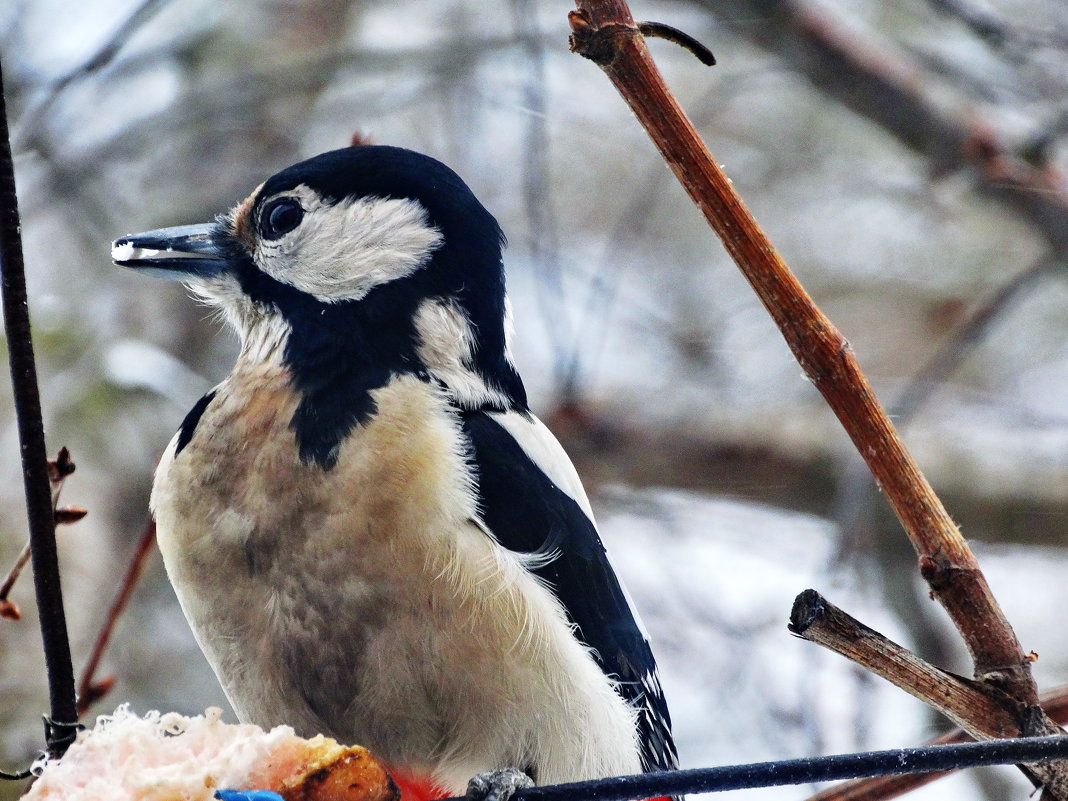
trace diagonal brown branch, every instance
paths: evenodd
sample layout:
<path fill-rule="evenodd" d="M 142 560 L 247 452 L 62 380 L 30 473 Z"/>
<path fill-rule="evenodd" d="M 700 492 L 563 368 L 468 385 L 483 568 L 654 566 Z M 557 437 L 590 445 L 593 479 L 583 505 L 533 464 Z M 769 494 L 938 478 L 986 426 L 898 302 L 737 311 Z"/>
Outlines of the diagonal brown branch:
<path fill-rule="evenodd" d="M 631 108 L 674 173 L 708 221 L 773 318 L 802 368 L 834 411 L 900 519 L 918 555 L 922 574 L 961 634 L 973 659 L 976 679 L 992 691 L 1003 692 L 1039 716 L 1041 727 L 1058 727 L 1041 714 L 1030 666 L 1010 625 L 989 588 L 973 554 L 901 440 L 858 365 L 849 344 L 812 301 L 762 231 L 664 83 L 624 0 L 578 0 L 578 10 L 570 13 L 572 50 L 598 63 Z M 1064 783 L 1054 790 L 1055 797 L 1068 799 L 1068 771 L 1054 768 Z"/>
<path fill-rule="evenodd" d="M 1037 702 L 1029 668 L 1015 635 L 990 592 L 970 550 L 901 441 L 859 368 L 848 342 L 816 306 L 768 240 L 667 89 L 623 2 L 580 0 L 578 12 L 572 12 L 573 49 L 598 61 L 634 111 L 685 188 L 700 208 L 776 322 L 799 363 L 839 417 L 903 523 L 937 595 L 961 631 L 981 674 L 1002 676 L 1002 683 L 1024 697 Z"/>

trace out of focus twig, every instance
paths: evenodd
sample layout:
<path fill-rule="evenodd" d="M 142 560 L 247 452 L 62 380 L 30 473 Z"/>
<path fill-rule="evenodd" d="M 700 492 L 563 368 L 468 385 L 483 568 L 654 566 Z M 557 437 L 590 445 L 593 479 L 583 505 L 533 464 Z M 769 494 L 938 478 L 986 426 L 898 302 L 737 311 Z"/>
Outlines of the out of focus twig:
<path fill-rule="evenodd" d="M 1032 49 L 1038 47 L 1063 48 L 1068 46 L 1068 29 L 1051 27 L 1044 30 L 1021 25 L 1019 20 L 1009 21 L 980 6 L 960 0 L 930 0 L 931 5 L 941 12 L 959 20 L 978 37 L 997 49 L 1010 45 L 1019 50 Z"/>
<path fill-rule="evenodd" d="M 116 623 L 124 610 L 143 570 L 146 558 L 154 544 L 156 531 L 155 521 L 150 519 L 143 530 L 120 583 L 118 592 L 99 631 L 91 652 L 78 683 L 78 715 L 82 717 L 92 704 L 101 699 L 114 685 L 115 678 L 111 676 L 100 679 L 96 679 L 96 673 L 112 636 Z"/>
<path fill-rule="evenodd" d="M 905 145 L 928 158 L 936 175 L 965 171 L 977 178 L 977 190 L 1005 205 L 1034 226 L 1048 242 L 1055 258 L 1068 258 L 1068 190 L 1062 174 L 1036 166 L 1002 142 L 980 108 L 946 103 L 946 88 L 908 53 L 885 39 L 866 34 L 827 5 L 806 0 L 737 0 L 731 3 L 699 0 L 699 4 L 736 32 L 785 61 L 819 89 L 848 108 L 878 125 Z"/>
<path fill-rule="evenodd" d="M 50 84 L 45 95 L 35 103 L 23 114 L 19 124 L 17 139 L 19 146 L 24 146 L 29 138 L 35 135 L 43 119 L 59 97 L 70 85 L 102 69 L 110 63 L 135 32 L 154 17 L 171 0 L 143 0 L 140 4 L 129 13 L 108 39 L 104 41 L 88 59 Z"/>
<path fill-rule="evenodd" d="M 52 506 L 55 525 L 70 524 L 82 519 L 87 513 L 85 509 L 74 507 L 58 508 L 58 502 L 65 479 L 75 471 L 75 465 L 70 459 L 68 448 L 62 447 L 59 452 L 56 459 L 48 462 L 47 469 L 52 501 Z M 9 600 L 9 595 L 31 555 L 31 543 L 28 541 L 10 569 L 4 580 L 0 585 L 0 618 L 15 620 L 21 619 L 21 612 L 16 604 Z"/>
<path fill-rule="evenodd" d="M 544 319 L 549 323 L 546 330 L 552 353 L 554 379 L 558 393 L 566 395 L 570 388 L 567 379 L 567 347 L 571 339 L 572 326 L 565 301 L 557 222 L 552 203 L 550 142 L 547 115 L 545 53 L 535 25 L 534 2 L 530 0 L 512 0 L 518 31 L 518 39 L 526 64 L 523 86 L 523 103 L 526 109 L 523 139 L 522 195 L 529 231 L 529 249 L 536 281 L 535 292 Z"/>
<path fill-rule="evenodd" d="M 1056 268 L 1063 268 L 1065 262 L 1055 259 L 1043 258 L 995 289 L 993 293 L 971 316 L 951 334 L 939 349 L 908 382 L 891 406 L 890 414 L 900 427 L 910 421 L 939 384 L 951 374 L 986 335 L 990 328 L 1021 295 L 1035 284 L 1038 279 L 1052 274 Z"/>
<path fill-rule="evenodd" d="M 889 413 L 900 431 L 905 428 L 946 378 L 953 373 L 982 340 L 993 325 L 1024 292 L 1033 287 L 1039 278 L 1053 274 L 1054 270 L 1065 265 L 1057 259 L 1043 258 L 999 287 L 970 318 L 957 328 L 909 381 L 890 407 Z M 861 529 L 870 517 L 868 513 L 875 495 L 870 473 L 852 461 L 838 482 L 833 503 L 834 515 L 839 527 L 838 559 L 858 550 L 863 537 Z"/>

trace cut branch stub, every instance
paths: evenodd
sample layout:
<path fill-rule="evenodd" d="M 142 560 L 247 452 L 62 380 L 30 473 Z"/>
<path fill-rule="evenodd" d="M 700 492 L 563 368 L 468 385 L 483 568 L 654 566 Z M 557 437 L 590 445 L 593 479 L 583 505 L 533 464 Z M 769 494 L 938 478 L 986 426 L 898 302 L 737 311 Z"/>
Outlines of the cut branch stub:
<path fill-rule="evenodd" d="M 942 713 L 975 738 L 983 739 L 1037 736 L 1060 732 L 1059 728 L 1038 705 L 1029 705 L 1009 695 L 990 682 L 968 679 L 937 668 L 854 618 L 828 601 L 816 591 L 809 589 L 798 595 L 791 611 L 789 630 L 798 636 L 828 648 L 881 677 Z M 1024 771 L 1036 784 L 1055 791 L 1053 797 L 1064 798 L 1068 788 L 1064 770 L 1060 765 L 1030 764 L 1023 767 Z"/>
<path fill-rule="evenodd" d="M 619 43 L 615 40 L 619 37 L 629 37 L 641 35 L 637 26 L 617 23 L 594 26 L 583 10 L 569 12 L 569 20 L 572 30 L 570 41 L 570 49 L 602 67 L 609 65 L 620 51 Z"/>
<path fill-rule="evenodd" d="M 938 669 L 854 618 L 827 600 L 817 591 L 808 589 L 797 596 L 791 610 L 789 630 L 797 636 L 821 645 L 845 657 L 935 708 L 973 736 L 992 738 L 1018 737 L 1023 733 L 1028 717 L 1025 705 L 1000 692 L 981 687 L 979 683 Z"/>

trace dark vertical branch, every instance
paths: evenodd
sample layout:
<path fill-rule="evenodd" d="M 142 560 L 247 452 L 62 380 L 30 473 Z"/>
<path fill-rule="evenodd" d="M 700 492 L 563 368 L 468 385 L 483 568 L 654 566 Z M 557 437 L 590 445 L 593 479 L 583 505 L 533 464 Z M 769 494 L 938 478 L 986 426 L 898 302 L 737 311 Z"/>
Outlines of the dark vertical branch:
<path fill-rule="evenodd" d="M 55 532 L 55 523 L 31 335 L 19 218 L 2 76 L 0 69 L 0 271 L 2 275 L 2 301 L 26 494 L 35 588 L 47 668 L 50 699 L 50 719 L 47 725 L 48 748 L 55 755 L 61 755 L 73 739 L 76 720 L 74 678 L 60 584 Z"/>

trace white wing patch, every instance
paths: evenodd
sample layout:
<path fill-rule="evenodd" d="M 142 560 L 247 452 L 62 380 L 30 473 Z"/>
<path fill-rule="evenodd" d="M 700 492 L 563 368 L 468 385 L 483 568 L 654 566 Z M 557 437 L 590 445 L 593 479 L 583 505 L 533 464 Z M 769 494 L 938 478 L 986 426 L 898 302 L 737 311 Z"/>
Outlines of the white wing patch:
<path fill-rule="evenodd" d="M 263 272 L 325 303 L 359 300 L 377 286 L 406 277 L 425 266 L 431 254 L 445 241 L 440 231 L 430 223 L 425 208 L 415 200 L 371 197 L 347 198 L 330 205 L 308 186 L 302 185 L 273 197 L 290 197 L 299 201 L 305 213 L 301 225 L 276 240 L 257 239 L 252 259 Z M 267 198 L 259 206 L 263 206 L 274 198 Z"/>
<path fill-rule="evenodd" d="M 593 512 L 578 474 L 566 452 L 548 428 L 535 415 L 523 415 L 516 412 L 490 412 L 489 416 L 507 431 L 536 466 L 561 490 L 576 502 L 591 521 L 595 523 Z"/>
<path fill-rule="evenodd" d="M 525 416 L 516 412 L 490 412 L 489 416 L 507 431 L 536 466 L 563 492 L 576 502 L 596 528 L 596 522 L 592 509 L 578 473 L 566 452 L 549 429 L 533 414 Z M 620 578 L 621 589 L 641 635 L 648 641 L 649 635 L 626 586 L 611 561 L 611 553 L 606 551 L 606 555 L 615 575 Z"/>

